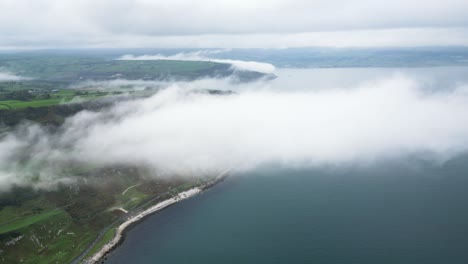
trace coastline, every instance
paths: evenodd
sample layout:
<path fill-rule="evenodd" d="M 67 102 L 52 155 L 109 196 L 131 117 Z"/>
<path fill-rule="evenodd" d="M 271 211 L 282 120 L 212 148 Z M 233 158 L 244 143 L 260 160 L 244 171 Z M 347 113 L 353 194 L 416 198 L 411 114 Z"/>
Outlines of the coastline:
<path fill-rule="evenodd" d="M 227 174 L 230 170 L 229 168 L 221 173 L 213 180 L 206 183 L 202 185 L 179 193 L 175 196 L 158 203 L 139 213 L 129 218 L 124 222 L 117 227 L 114 237 L 108 242 L 97 252 L 89 258 L 84 260 L 83 263 L 88 264 L 93 264 L 97 263 L 118 246 L 122 242 L 125 233 L 129 227 L 138 222 L 142 220 L 146 217 L 159 211 L 167 207 L 176 203 L 192 197 L 212 187 L 225 179 Z"/>

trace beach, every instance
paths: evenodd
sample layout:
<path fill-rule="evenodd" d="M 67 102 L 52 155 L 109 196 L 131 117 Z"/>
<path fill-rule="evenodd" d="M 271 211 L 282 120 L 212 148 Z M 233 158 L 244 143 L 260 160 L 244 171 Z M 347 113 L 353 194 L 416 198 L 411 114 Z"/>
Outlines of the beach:
<path fill-rule="evenodd" d="M 163 201 L 147 209 L 128 219 L 124 222 L 116 229 L 116 233 L 113 239 L 106 244 L 95 254 L 83 263 L 90 264 L 96 263 L 100 260 L 115 247 L 120 243 L 123 236 L 124 231 L 131 225 L 141 220 L 145 217 L 158 211 L 164 208 L 180 201 L 194 196 L 198 194 L 202 191 L 202 188 L 197 187 L 177 194 L 176 196 Z"/>

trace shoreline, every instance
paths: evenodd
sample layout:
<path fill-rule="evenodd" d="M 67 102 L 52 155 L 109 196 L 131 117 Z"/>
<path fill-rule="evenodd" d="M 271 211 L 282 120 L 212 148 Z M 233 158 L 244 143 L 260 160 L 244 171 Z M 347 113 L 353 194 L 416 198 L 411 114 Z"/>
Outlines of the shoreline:
<path fill-rule="evenodd" d="M 160 202 L 137 214 L 131 217 L 118 226 L 115 233 L 114 237 L 108 242 L 97 252 L 89 258 L 84 260 L 83 263 L 88 264 L 93 264 L 97 263 L 102 260 L 105 256 L 114 250 L 123 240 L 125 233 L 128 229 L 128 228 L 142 220 L 146 217 L 159 211 L 167 207 L 176 203 L 195 196 L 204 191 L 223 181 L 230 170 L 229 168 L 218 175 L 215 179 L 204 184 L 179 193 L 175 196 Z"/>

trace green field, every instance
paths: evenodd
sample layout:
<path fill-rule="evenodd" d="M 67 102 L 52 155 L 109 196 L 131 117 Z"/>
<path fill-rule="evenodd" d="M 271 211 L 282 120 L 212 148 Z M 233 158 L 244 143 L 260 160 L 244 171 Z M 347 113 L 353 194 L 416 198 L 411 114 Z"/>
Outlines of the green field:
<path fill-rule="evenodd" d="M 57 215 L 63 213 L 63 211 L 61 210 L 56 209 L 50 211 L 31 216 L 23 218 L 17 219 L 13 219 L 7 223 L 5 224 L 0 224 L 0 234 L 6 233 L 9 232 L 23 228 L 36 223 L 43 220 L 47 220 L 49 218 Z"/>
<path fill-rule="evenodd" d="M 72 102 L 73 99 L 79 99 L 79 101 L 83 101 L 95 99 L 101 97 L 108 95 L 108 93 L 104 93 L 94 92 L 90 94 L 84 96 L 82 95 L 78 96 L 73 94 L 74 91 L 61 90 L 57 95 L 53 95 L 51 99 L 35 99 L 27 101 L 15 100 L 6 100 L 0 101 L 0 109 L 19 109 L 29 107 L 42 107 L 55 105 L 62 104 L 66 104 Z"/>
<path fill-rule="evenodd" d="M 8 106 L 7 110 L 8 109 L 16 109 L 30 107 L 40 107 L 54 105 L 58 104 L 65 103 L 72 100 L 72 98 L 58 98 L 54 99 L 39 100 L 27 101 L 22 101 L 14 100 L 0 101 L 1 106 Z"/>

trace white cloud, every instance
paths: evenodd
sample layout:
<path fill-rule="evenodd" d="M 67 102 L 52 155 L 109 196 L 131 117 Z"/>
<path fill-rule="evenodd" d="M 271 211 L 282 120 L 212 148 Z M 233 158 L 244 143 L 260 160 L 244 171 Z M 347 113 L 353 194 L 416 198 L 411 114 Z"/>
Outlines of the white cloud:
<path fill-rule="evenodd" d="M 250 168 L 266 162 L 274 162 L 311 165 L 325 163 L 357 162 L 421 152 L 430 152 L 441 158 L 446 158 L 466 150 L 468 146 L 468 128 L 464 125 L 468 118 L 468 98 L 466 94 L 457 92 L 445 94 L 425 95 L 418 91 L 417 83 L 402 77 L 395 78 L 350 90 L 324 90 L 317 92 L 245 92 L 238 95 L 221 97 L 187 94 L 175 86 L 147 100 L 119 106 L 118 113 L 128 113 L 125 118 L 119 118 L 119 122 L 97 122 L 100 116 L 94 116 L 90 119 L 74 121 L 77 126 L 70 126 L 69 130 L 80 131 L 85 127 L 87 136 L 76 139 L 75 151 L 82 157 L 103 162 L 144 163 L 164 171 L 180 173 L 222 169 L 226 167 Z M 89 130 L 89 122 L 93 123 Z"/>
<path fill-rule="evenodd" d="M 10 81 L 14 81 L 27 80 L 28 78 L 16 75 L 12 73 L 7 71 L 2 71 L 4 70 L 0 69 L 0 82 Z"/>
<path fill-rule="evenodd" d="M 416 155 L 440 162 L 455 156 L 468 150 L 468 97 L 465 84 L 458 85 L 458 89 L 427 93 L 423 92 L 418 82 L 405 76 L 397 76 L 359 84 L 354 88 L 289 91 L 274 91 L 261 83 L 251 84 L 239 94 L 227 96 L 215 96 L 190 91 L 215 87 L 232 90 L 237 85 L 225 80 L 206 80 L 171 84 L 163 91 L 149 98 L 119 104 L 107 111 L 95 112 L 84 111 L 68 119 L 61 133 L 51 136 L 36 126 L 29 126 L 21 132 L 10 134 L 0 142 L 0 178 L 5 186 L 17 182 L 27 183 L 29 177 L 39 174 L 42 184 L 48 186 L 62 178 L 60 166 L 75 162 L 98 163 L 107 165 L 124 164 L 151 167 L 161 175 L 213 173 L 226 168 L 251 169 L 266 163 L 279 163 L 285 166 L 314 166 L 326 164 L 364 164 L 378 160 Z M 19 156 L 26 162 L 19 166 L 17 162 Z"/>
<path fill-rule="evenodd" d="M 223 52 L 222 50 L 202 50 L 200 51 L 191 52 L 185 53 L 177 53 L 177 54 L 168 56 L 160 54 L 154 55 L 141 55 L 143 56 L 125 55 L 121 56 L 118 60 L 173 60 L 196 61 L 209 61 L 230 64 L 235 70 L 244 71 L 253 71 L 265 73 L 274 73 L 276 67 L 271 64 L 253 61 L 247 61 L 226 59 L 222 59 L 210 58 L 209 55 L 216 54 Z"/>

